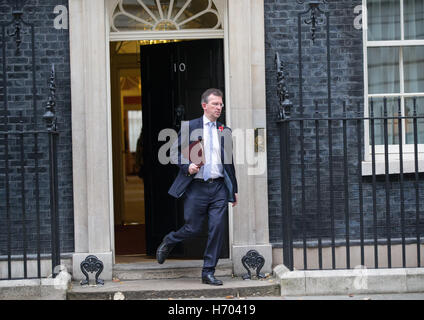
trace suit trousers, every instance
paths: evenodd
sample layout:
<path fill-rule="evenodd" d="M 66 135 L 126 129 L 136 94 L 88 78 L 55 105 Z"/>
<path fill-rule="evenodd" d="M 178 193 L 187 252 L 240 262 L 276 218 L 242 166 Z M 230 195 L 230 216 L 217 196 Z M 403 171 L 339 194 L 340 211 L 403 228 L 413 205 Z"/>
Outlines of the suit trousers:
<path fill-rule="evenodd" d="M 209 274 L 214 274 L 217 263 L 220 256 L 225 234 L 226 219 L 226 211 L 228 208 L 228 198 L 227 189 L 224 182 L 224 179 L 220 179 L 213 182 L 205 182 L 201 180 L 194 179 L 186 189 L 184 203 L 184 214 L 185 224 L 178 231 L 169 233 L 164 239 L 168 244 L 173 245 L 185 240 L 199 235 L 202 231 L 203 224 L 206 218 L 208 218 L 208 239 L 204 254 L 204 263 L 202 271 L 202 276 Z"/>

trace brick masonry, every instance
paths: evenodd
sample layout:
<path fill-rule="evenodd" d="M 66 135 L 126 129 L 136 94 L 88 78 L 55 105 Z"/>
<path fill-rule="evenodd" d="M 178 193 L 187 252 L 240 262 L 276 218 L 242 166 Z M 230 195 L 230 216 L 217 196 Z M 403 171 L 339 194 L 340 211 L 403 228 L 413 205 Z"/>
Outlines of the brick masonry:
<path fill-rule="evenodd" d="M 71 111 L 70 65 L 69 50 L 69 29 L 55 29 L 54 20 L 59 14 L 54 12 L 56 5 L 68 6 L 68 0 L 28 0 L 23 10 L 23 20 L 34 26 L 35 61 L 32 57 L 31 36 L 31 28 L 27 25 L 22 26 L 21 54 L 15 55 L 16 43 L 13 37 L 0 38 L 1 45 L 6 41 L 6 61 L 0 51 L 0 59 L 0 168 L 0 256 L 7 254 L 8 231 L 6 221 L 6 185 L 9 189 L 11 254 L 20 254 L 24 251 L 23 232 L 26 231 L 27 247 L 27 254 L 32 254 L 37 252 L 36 185 L 35 160 L 37 156 L 39 167 L 40 244 L 42 253 L 50 253 L 50 210 L 49 199 L 50 193 L 48 169 L 48 146 L 45 133 L 38 136 L 38 153 L 34 146 L 34 135 L 25 135 L 23 143 L 24 149 L 25 181 L 23 194 L 22 186 L 20 139 L 17 135 L 8 135 L 8 154 L 9 178 L 6 183 L 5 175 L 5 147 L 6 115 L 7 117 L 7 130 L 23 130 L 44 129 L 45 125 L 42 118 L 49 95 L 48 82 L 53 63 L 56 71 L 56 111 L 59 135 L 57 155 L 58 159 L 60 237 L 61 253 L 74 251 L 73 201 L 72 178 Z M 0 0 L 0 24 L 5 25 L 13 20 L 12 9 L 6 0 Z M 36 115 L 34 120 L 33 101 L 33 64 L 35 65 Z M 7 80 L 7 97 L 5 97 L 4 75 L 3 67 L 5 61 Z M 25 230 L 22 222 L 23 198 L 25 202 Z M 5 34 L 14 32 L 14 25 L 10 25 L 5 28 Z M 4 99 L 8 99 L 8 113 L 5 112 Z"/>
<path fill-rule="evenodd" d="M 275 248 L 282 245 L 282 214 L 280 184 L 280 143 L 279 128 L 276 123 L 278 107 L 275 55 L 277 51 L 285 64 L 286 77 L 290 98 L 294 105 L 292 117 L 299 117 L 299 85 L 298 14 L 307 10 L 307 4 L 298 4 L 295 0 L 264 0 L 265 14 L 266 86 L 267 110 L 268 176 L 270 241 Z M 315 136 L 315 123 L 309 120 L 305 125 L 305 159 L 306 195 L 305 217 L 302 217 L 301 206 L 300 134 L 299 123 L 291 122 L 292 203 L 293 209 L 293 235 L 295 240 L 302 240 L 304 229 L 307 240 L 315 240 L 320 236 L 325 240 L 330 240 L 331 232 L 328 122 L 319 121 L 320 157 L 320 176 L 321 202 L 317 196 L 317 182 Z M 327 4 L 320 7 L 330 12 L 330 24 L 332 111 L 333 116 L 343 116 L 343 101 L 347 102 L 347 116 L 354 117 L 359 109 L 361 117 L 364 109 L 362 30 L 355 29 L 354 20 L 359 15 L 354 12 L 354 8 L 362 4 L 360 0 L 331 1 Z M 343 149 L 343 135 L 342 122 L 333 122 L 333 154 L 334 174 L 333 178 L 334 202 L 334 221 L 336 240 L 343 243 L 347 234 L 352 241 L 360 239 L 360 224 L 357 133 L 355 121 L 347 121 L 348 161 L 348 217 L 345 208 Z M 317 29 L 315 45 L 311 40 L 311 26 L 302 22 L 303 98 L 305 116 L 314 116 L 315 112 L 314 100 L 317 100 L 319 116 L 328 116 L 327 95 L 327 60 L 325 15 L 318 18 L 323 20 Z M 404 175 L 405 209 L 405 237 L 416 237 L 415 218 L 416 220 L 414 175 Z M 392 225 L 390 231 L 393 238 L 400 238 L 400 190 L 399 175 L 391 175 L 390 180 L 390 218 Z M 371 179 L 363 177 L 362 181 L 364 200 L 364 239 L 374 239 L 374 232 Z M 384 176 L 379 176 L 377 183 L 377 233 L 379 239 L 386 239 L 386 196 Z M 422 237 L 424 216 L 422 213 L 424 205 L 421 200 L 421 221 L 418 232 Z M 424 180 L 420 176 L 420 199 L 424 198 Z M 307 14 L 302 16 L 304 21 L 311 15 Z M 361 139 L 364 134 L 361 128 Z"/>
<path fill-rule="evenodd" d="M 58 128 L 60 132 L 58 147 L 61 252 L 72 252 L 74 248 L 72 181 L 71 102 L 69 47 L 69 29 L 54 29 L 53 22 L 57 15 L 53 9 L 58 5 L 67 5 L 67 0 L 29 0 L 24 8 L 24 20 L 35 25 L 35 49 L 37 118 L 38 128 L 43 126 L 42 116 L 49 92 L 47 83 L 52 63 L 56 70 Z M 306 9 L 294 0 L 264 0 L 265 21 L 266 77 L 268 160 L 269 224 L 271 244 L 280 247 L 282 240 L 282 217 L 280 183 L 279 129 L 276 123 L 278 102 L 276 91 L 276 68 L 274 64 L 274 56 L 277 51 L 286 65 L 288 88 L 294 105 L 293 116 L 299 115 L 297 28 L 297 15 Z M 360 0 L 331 1 L 323 7 L 330 11 L 331 26 L 332 110 L 334 115 L 342 115 L 342 101 L 346 101 L 348 115 L 353 116 L 358 108 L 363 112 L 363 66 L 362 31 L 354 28 L 354 8 L 361 4 Z M 301 197 L 299 165 L 294 165 L 292 172 L 294 221 L 293 232 L 296 239 L 300 239 L 304 225 L 308 239 L 315 239 L 318 233 L 328 239 L 330 228 L 328 160 L 328 131 L 323 123 L 319 134 L 321 145 L 321 177 L 322 203 L 319 217 L 316 208 L 316 173 L 314 165 L 315 152 L 313 123 L 309 123 L 306 129 L 306 158 L 309 164 L 306 172 L 307 196 L 306 219 L 303 226 L 299 207 Z M 21 111 L 24 130 L 33 130 L 32 101 L 32 57 L 29 28 L 24 25 L 20 56 L 14 56 L 15 42 L 7 38 L 8 113 L 8 129 L 20 129 Z M 305 115 L 314 115 L 313 99 L 318 101 L 320 114 L 327 115 L 326 96 L 326 55 L 324 26 L 318 26 L 315 45 L 311 47 L 310 26 L 303 24 L 302 34 L 305 43 L 303 52 L 304 98 Z M 22 253 L 22 208 L 20 160 L 20 141 L 9 136 L 9 177 L 12 254 Z M 32 137 L 27 137 L 24 141 L 25 153 L 28 157 L 25 164 L 25 203 L 27 222 L 28 253 L 34 253 L 36 247 L 34 161 L 35 154 Z M 333 145 L 335 165 L 334 177 L 335 203 L 335 223 L 337 238 L 344 239 L 346 234 L 343 183 L 343 160 L 341 127 L 338 123 L 333 130 Z M 348 122 L 349 158 L 349 236 L 353 241 L 359 237 L 359 217 L 356 132 L 353 124 Z M 50 241 L 49 194 L 47 164 L 46 141 L 40 138 L 38 155 L 40 166 L 40 182 L 41 245 L 43 253 L 49 253 Z M 0 135 L 0 233 L 0 255 L 4 255 L 7 246 L 6 213 L 5 151 L 4 136 Z M 415 196 L 413 176 L 405 176 L 405 214 L 409 236 L 415 236 Z M 363 178 L 364 198 L 364 230 L 367 239 L 373 238 L 372 187 L 369 178 Z M 378 203 L 378 236 L 385 238 L 385 188 L 384 177 L 379 177 L 377 193 Z M 393 175 L 390 180 L 391 218 L 399 226 L 399 176 Z M 299 129 L 295 126 L 291 129 L 292 140 L 292 163 L 298 163 L 299 147 Z M 0 0 L 0 23 L 4 24 L 12 20 L 12 11 L 6 0 Z M 0 132 L 5 131 L 4 86 L 0 84 Z M 424 199 L 424 184 L 421 176 L 420 197 Z M 399 227 L 392 229 L 392 236 L 399 236 Z M 4 75 L 1 71 L 0 83 L 3 83 Z M 0 66 L 3 67 L 3 59 L 0 53 Z M 421 200 L 421 211 L 424 205 Z"/>

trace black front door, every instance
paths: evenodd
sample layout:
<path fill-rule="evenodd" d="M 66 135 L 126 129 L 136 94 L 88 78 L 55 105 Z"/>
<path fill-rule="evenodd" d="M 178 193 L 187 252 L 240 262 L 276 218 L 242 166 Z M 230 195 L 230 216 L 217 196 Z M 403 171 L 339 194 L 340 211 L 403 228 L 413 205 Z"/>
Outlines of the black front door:
<path fill-rule="evenodd" d="M 178 168 L 174 165 L 164 165 L 159 162 L 158 155 L 159 149 L 165 142 L 157 140 L 160 131 L 167 128 L 172 128 L 178 131 L 182 114 L 183 120 L 190 120 L 202 116 L 203 112 L 200 101 L 202 92 L 212 87 L 224 90 L 223 40 L 196 40 L 171 43 L 144 46 L 140 48 L 141 62 L 142 96 L 145 180 L 146 235 L 147 255 L 155 255 L 157 247 L 168 232 L 177 230 L 184 224 L 182 199 L 176 200 L 168 194 L 168 190 L 176 176 Z M 207 238 L 207 224 L 205 224 L 203 234 L 196 238 L 178 245 L 173 251 L 173 256 L 197 259 L 203 258 L 203 253 Z M 228 236 L 224 245 L 222 257 L 228 257 Z M 222 115 L 221 122 L 226 122 Z"/>

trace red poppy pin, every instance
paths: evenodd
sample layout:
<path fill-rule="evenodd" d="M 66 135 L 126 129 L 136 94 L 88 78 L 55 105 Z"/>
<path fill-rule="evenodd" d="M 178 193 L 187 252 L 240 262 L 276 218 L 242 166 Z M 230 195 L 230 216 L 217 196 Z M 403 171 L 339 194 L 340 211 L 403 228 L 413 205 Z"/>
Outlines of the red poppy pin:
<path fill-rule="evenodd" d="M 221 130 L 219 131 L 222 132 L 224 128 L 222 125 L 217 129 Z"/>

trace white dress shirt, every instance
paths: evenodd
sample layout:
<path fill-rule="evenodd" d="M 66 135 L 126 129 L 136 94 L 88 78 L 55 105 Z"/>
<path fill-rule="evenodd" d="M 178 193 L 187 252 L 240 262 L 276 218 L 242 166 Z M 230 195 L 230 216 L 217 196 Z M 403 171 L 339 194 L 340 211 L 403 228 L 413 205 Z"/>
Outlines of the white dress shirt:
<path fill-rule="evenodd" d="M 214 122 L 214 126 L 212 126 L 212 136 L 213 146 L 212 161 L 211 174 L 211 178 L 214 179 L 221 177 L 223 177 L 223 171 L 221 159 L 221 150 L 218 137 L 217 126 L 216 122 Z M 209 144 L 211 140 L 211 137 L 209 137 L 209 132 L 210 120 L 203 114 L 203 141 L 204 145 L 205 159 L 207 160 L 209 156 L 208 154 L 210 149 Z M 203 179 L 203 174 L 204 166 L 202 166 L 201 170 L 195 175 L 194 179 Z"/>

